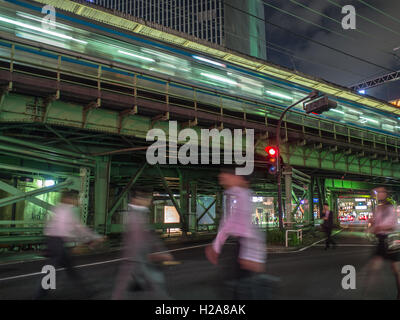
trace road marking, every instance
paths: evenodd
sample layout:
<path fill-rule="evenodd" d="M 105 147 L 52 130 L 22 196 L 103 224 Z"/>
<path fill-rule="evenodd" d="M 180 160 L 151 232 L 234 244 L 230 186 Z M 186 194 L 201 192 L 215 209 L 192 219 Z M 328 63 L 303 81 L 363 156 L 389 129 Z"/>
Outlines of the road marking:
<path fill-rule="evenodd" d="M 118 262 L 126 259 L 124 258 L 120 258 L 116 259 L 86 264 L 74 266 L 74 268 L 81 268 L 88 267 L 105 264 Z M 35 272 L 37 273 L 32 273 L 26 274 L 10 277 L 4 278 L 0 278 L 0 281 L 4 281 L 22 278 L 38 275 L 43 274 L 40 272 Z M 173 249 L 165 251 L 155 252 L 156 253 L 166 253 L 185 250 L 202 247 L 209 246 L 209 242 L 208 244 L 193 246 L 175 249 Z M 56 271 L 62 271 L 66 269 L 64 268 L 58 268 L 60 269 L 56 269 Z M 25 262 L 17 262 L 15 263 L 11 263 L 7 265 L 13 264 L 17 264 Z M 35 261 L 39 261 L 37 260 L 32 260 Z M 2 266 L 4 265 L 0 265 L 0 267 Z"/>
<path fill-rule="evenodd" d="M 376 245 L 370 244 L 336 244 L 336 247 L 376 247 Z M 319 244 L 314 246 L 320 246 L 318 247 L 326 246 L 322 244 Z"/>
<path fill-rule="evenodd" d="M 296 253 L 304 251 L 309 248 L 312 247 L 321 242 L 327 240 L 327 238 L 314 242 L 313 244 L 312 244 L 306 247 L 301 248 L 301 249 L 290 251 L 271 252 L 269 253 L 276 254 L 274 253 L 279 254 Z M 343 231 L 344 230 L 338 230 L 337 232 L 332 235 L 333 236 L 334 236 L 339 233 Z"/>
<path fill-rule="evenodd" d="M 81 268 L 99 265 L 117 262 L 124 260 L 124 258 L 119 258 L 117 259 L 109 260 L 86 264 L 82 265 L 74 266 L 74 268 Z M 210 243 L 199 245 L 187 247 L 174 249 L 164 251 L 154 252 L 157 253 L 167 253 L 186 250 L 196 248 L 204 247 L 210 245 Z M 16 279 L 33 276 L 42 274 L 41 272 L 37 272 L 35 273 L 26 274 L 10 277 L 4 278 L 0 278 L 0 281 L 4 281 Z M 305 251 L 307 249 L 318 244 L 319 243 L 326 240 L 327 238 L 320 240 L 308 246 L 295 251 L 279 252 L 270 252 L 270 254 L 281 253 L 293 253 Z M 331 236 L 333 236 L 343 231 L 344 230 L 340 230 L 338 231 Z M 56 270 L 56 271 L 60 271 L 65 270 L 65 268 L 61 268 Z M 25 263 L 23 262 L 18 262 L 14 263 L 9 263 L 12 264 Z M 32 261 L 36 261 L 38 260 L 34 260 Z M 2 266 L 4 265 L 0 265 L 0 267 Z"/>

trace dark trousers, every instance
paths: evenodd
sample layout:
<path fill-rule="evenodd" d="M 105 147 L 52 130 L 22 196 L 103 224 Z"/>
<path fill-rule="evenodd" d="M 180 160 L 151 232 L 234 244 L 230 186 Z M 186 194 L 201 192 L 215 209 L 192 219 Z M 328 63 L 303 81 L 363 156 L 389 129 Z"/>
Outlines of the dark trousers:
<path fill-rule="evenodd" d="M 336 246 L 336 244 L 331 235 L 332 233 L 332 228 L 325 228 L 325 230 L 324 230 L 326 234 L 327 238 L 325 243 L 325 247 L 326 249 L 330 247 L 330 244 L 333 244 L 331 245 Z"/>
<path fill-rule="evenodd" d="M 89 296 L 83 280 L 77 271 L 73 267 L 72 260 L 68 248 L 66 248 L 64 240 L 60 237 L 47 237 L 47 251 L 49 259 L 48 264 L 56 268 L 65 268 L 66 273 L 69 278 L 80 288 L 87 298 Z M 49 291 L 42 288 L 41 278 L 40 281 L 39 286 L 35 295 L 34 299 L 41 299 L 45 297 Z M 56 289 L 57 287 L 57 281 L 56 283 Z"/>
<path fill-rule="evenodd" d="M 224 246 L 221 253 L 219 260 L 219 293 L 220 299 L 229 300 L 237 300 L 248 299 L 247 293 L 243 290 L 242 281 L 247 278 L 250 278 L 253 274 L 252 272 L 245 270 L 241 268 L 239 262 L 240 242 L 238 238 L 230 238 Z"/>

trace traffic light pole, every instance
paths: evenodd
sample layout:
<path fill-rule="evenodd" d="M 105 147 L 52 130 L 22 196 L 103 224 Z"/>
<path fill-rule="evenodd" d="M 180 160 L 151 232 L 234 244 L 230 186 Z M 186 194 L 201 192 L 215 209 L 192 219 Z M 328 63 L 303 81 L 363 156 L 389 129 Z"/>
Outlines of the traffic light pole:
<path fill-rule="evenodd" d="M 313 91 L 305 97 L 291 105 L 292 106 L 287 107 L 281 115 L 276 129 L 276 145 L 278 149 L 277 166 L 277 173 L 276 171 L 277 176 L 278 198 L 278 207 L 279 223 L 279 227 L 282 231 L 283 229 L 283 215 L 282 204 L 281 181 L 281 172 L 280 153 L 281 155 L 280 148 L 280 130 L 283 119 L 285 115 L 290 109 L 299 104 L 309 99 L 313 99 L 318 96 L 318 92 L 314 91 Z"/>

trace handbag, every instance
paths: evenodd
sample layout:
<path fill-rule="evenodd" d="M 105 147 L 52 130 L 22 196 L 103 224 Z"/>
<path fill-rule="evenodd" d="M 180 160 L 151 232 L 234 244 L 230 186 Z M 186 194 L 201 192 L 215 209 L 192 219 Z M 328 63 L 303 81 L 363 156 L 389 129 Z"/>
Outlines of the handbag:
<path fill-rule="evenodd" d="M 393 234 L 389 234 L 387 240 L 387 249 L 388 253 L 400 253 L 400 233 L 391 233 Z"/>

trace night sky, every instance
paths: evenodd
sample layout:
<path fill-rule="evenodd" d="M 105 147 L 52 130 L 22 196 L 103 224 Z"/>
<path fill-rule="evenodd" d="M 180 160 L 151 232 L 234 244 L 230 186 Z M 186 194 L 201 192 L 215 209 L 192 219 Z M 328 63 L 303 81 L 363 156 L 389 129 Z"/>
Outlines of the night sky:
<path fill-rule="evenodd" d="M 400 49 L 394 52 L 394 48 L 400 47 L 400 1 L 388 0 L 263 0 L 265 7 L 268 61 L 345 86 L 350 86 L 371 78 L 389 73 L 400 69 Z M 400 98 L 400 80 L 395 82 L 367 90 L 367 94 L 387 101 Z M 356 8 L 357 18 L 356 30 L 343 30 L 341 23 L 344 16 L 341 12 L 343 5 L 352 5 Z M 346 53 L 346 55 L 323 46 L 316 42 L 335 48 Z M 312 23 L 300 20 L 292 15 L 297 16 Z M 288 14 L 282 11 L 288 11 L 292 16 Z M 321 16 L 317 12 L 326 16 Z M 368 61 L 362 61 L 356 58 Z"/>

